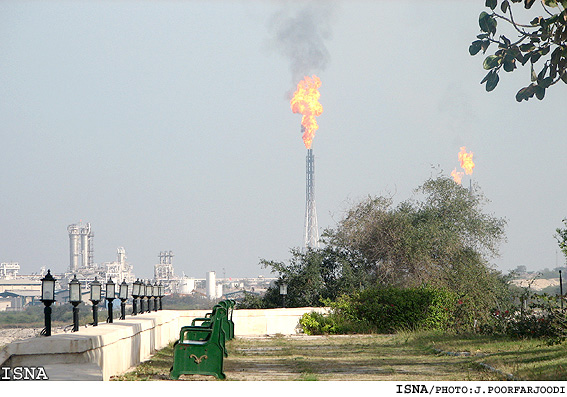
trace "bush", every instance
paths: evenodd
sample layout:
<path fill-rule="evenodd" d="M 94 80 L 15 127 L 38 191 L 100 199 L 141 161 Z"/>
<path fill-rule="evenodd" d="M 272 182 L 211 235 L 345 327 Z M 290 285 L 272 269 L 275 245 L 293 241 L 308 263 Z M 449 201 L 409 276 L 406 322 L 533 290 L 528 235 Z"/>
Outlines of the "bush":
<path fill-rule="evenodd" d="M 363 322 L 351 321 L 332 313 L 328 315 L 315 312 L 305 313 L 301 318 L 299 322 L 304 332 L 309 335 L 315 335 L 334 334 L 338 335 L 351 334 L 365 334 L 374 332 L 374 328 L 370 324 Z"/>
<path fill-rule="evenodd" d="M 507 335 L 511 337 L 520 339 L 535 338 L 539 338 L 544 340 L 549 344 L 557 344 L 561 343 L 567 339 L 567 320 L 565 310 L 560 309 L 558 306 L 557 298 L 546 295 L 529 294 L 524 296 L 529 298 L 531 302 L 526 308 L 521 308 L 525 305 L 521 304 L 512 310 L 508 310 L 504 311 L 494 310 L 492 314 L 492 320 L 482 325 L 480 331 L 485 334 L 496 334 Z"/>
<path fill-rule="evenodd" d="M 453 294 L 442 289 L 435 289 L 427 287 L 411 288 L 402 288 L 389 287 L 385 288 L 370 288 L 349 296 L 343 296 L 334 302 L 324 301 L 332 309 L 330 314 L 326 316 L 314 313 L 310 313 L 304 316 L 300 322 L 305 332 L 311 334 L 334 333 L 338 334 L 351 333 L 367 333 L 371 332 L 390 333 L 401 330 L 416 329 L 436 329 L 445 330 L 453 324 L 453 314 L 459 302 Z"/>

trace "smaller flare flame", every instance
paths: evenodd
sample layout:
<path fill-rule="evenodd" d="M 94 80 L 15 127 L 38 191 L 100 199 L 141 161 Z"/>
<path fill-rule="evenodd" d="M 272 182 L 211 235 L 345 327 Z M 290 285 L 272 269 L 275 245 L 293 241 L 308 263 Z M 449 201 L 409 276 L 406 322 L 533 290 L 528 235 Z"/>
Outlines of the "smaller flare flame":
<path fill-rule="evenodd" d="M 458 158 L 461 164 L 461 169 L 462 167 L 465 171 L 466 175 L 472 175 L 475 165 L 473 161 L 473 153 L 471 152 L 467 153 L 466 151 L 466 147 L 461 147 L 460 150 L 461 150 L 458 155 Z"/>
<path fill-rule="evenodd" d="M 298 83 L 297 88 L 290 102 L 293 113 L 299 113 L 303 115 L 301 123 L 302 127 L 304 143 L 307 149 L 311 149 L 311 144 L 318 126 L 315 117 L 320 115 L 323 111 L 323 106 L 318 102 L 320 95 L 318 89 L 321 85 L 321 81 L 317 76 L 313 75 L 312 78 L 306 76 L 305 79 Z"/>
<path fill-rule="evenodd" d="M 460 185 L 462 182 L 462 178 L 464 174 L 463 172 L 458 172 L 456 168 L 451 172 L 451 175 L 456 183 Z"/>

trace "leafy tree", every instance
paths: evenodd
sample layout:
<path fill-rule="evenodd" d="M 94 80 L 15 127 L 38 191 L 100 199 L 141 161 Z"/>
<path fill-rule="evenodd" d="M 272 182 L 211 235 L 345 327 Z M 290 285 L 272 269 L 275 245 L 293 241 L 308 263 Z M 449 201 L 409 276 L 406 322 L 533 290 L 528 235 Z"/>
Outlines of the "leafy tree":
<path fill-rule="evenodd" d="M 457 297 L 456 321 L 461 328 L 472 327 L 475 321 L 489 314 L 491 309 L 503 306 L 508 299 L 508 280 L 490 266 L 489 261 L 497 255 L 500 242 L 504 239 L 505 221 L 485 213 L 482 208 L 487 201 L 478 188 L 474 193 L 444 176 L 428 180 L 416 190 L 414 197 L 397 205 L 389 197 L 369 197 L 352 206 L 338 223 L 336 228 L 324 232 L 324 249 L 292 250 L 292 257 L 289 263 L 262 260 L 261 264 L 280 274 L 280 280 L 288 283 L 287 305 L 292 306 L 319 306 L 322 300 L 336 300 L 343 295 L 349 295 L 369 287 L 418 288 L 424 286 L 447 290 Z M 265 296 L 266 305 L 279 306 L 282 302 L 276 285 Z"/>
<path fill-rule="evenodd" d="M 439 177 L 427 181 L 416 190 L 416 197 L 394 206 L 391 199 L 382 197 L 375 198 L 369 197 L 353 207 L 340 222 L 331 239 L 332 244 L 339 247 L 348 247 L 352 250 L 359 252 L 372 268 L 372 272 L 379 283 L 412 286 L 420 285 L 424 283 L 447 283 L 459 263 L 472 262 L 480 262 L 486 264 L 489 259 L 498 255 L 499 244 L 504 238 L 505 221 L 482 212 L 482 208 L 486 200 L 478 190 L 473 194 L 447 177 Z"/>
<path fill-rule="evenodd" d="M 531 9 L 537 0 L 486 0 L 485 5 L 490 11 L 483 11 L 479 17 L 479 24 L 481 32 L 469 47 L 470 54 L 474 56 L 482 51 L 483 55 L 493 43 L 497 48 L 493 54 L 489 55 L 484 59 L 483 66 L 488 72 L 482 81 L 487 91 L 491 91 L 499 84 L 499 71 L 513 72 L 520 63 L 523 67 L 529 62 L 531 66 L 531 83 L 517 92 L 515 99 L 519 102 L 530 99 L 535 95 L 540 100 L 544 98 L 546 89 L 562 80 L 567 85 L 567 0 L 538 0 L 537 2 L 541 7 L 541 15 L 534 18 L 529 22 L 519 22 L 515 17 L 518 7 L 516 3 L 523 3 L 524 9 Z M 515 37 L 503 34 L 497 36 L 498 22 L 503 22 L 510 26 Z M 541 67 L 538 71 L 534 70 L 536 63 Z"/>
<path fill-rule="evenodd" d="M 445 176 L 427 180 L 416 192 L 416 196 L 395 206 L 390 198 L 380 197 L 369 197 L 350 209 L 331 235 L 330 242 L 336 247 L 345 247 L 360 254 L 375 282 L 382 285 L 410 288 L 426 285 L 449 290 L 459 297 L 460 305 L 459 320 L 464 328 L 474 325 L 474 320 L 486 315 L 491 308 L 501 305 L 508 297 L 507 279 L 491 267 L 489 261 L 498 255 L 499 244 L 504 238 L 505 221 L 483 212 L 483 206 L 487 201 L 478 189 L 473 193 Z"/>
<path fill-rule="evenodd" d="M 556 233 L 555 237 L 561 250 L 567 260 L 567 218 L 566 218 L 562 220 L 565 226 L 565 228 L 564 229 L 558 228 L 556 229 Z"/>
<path fill-rule="evenodd" d="M 268 289 L 264 298 L 265 307 L 281 307 L 281 298 L 279 294 L 279 283 L 284 282 L 288 284 L 287 290 L 286 305 L 295 307 L 304 306 L 321 306 L 323 299 L 336 299 L 341 295 L 362 288 L 370 283 L 367 264 L 359 254 L 343 247 L 339 248 L 325 243 L 324 248 L 303 250 L 295 248 L 291 250 L 292 257 L 288 263 L 261 259 L 261 266 L 270 268 L 279 274 L 278 284 Z"/>

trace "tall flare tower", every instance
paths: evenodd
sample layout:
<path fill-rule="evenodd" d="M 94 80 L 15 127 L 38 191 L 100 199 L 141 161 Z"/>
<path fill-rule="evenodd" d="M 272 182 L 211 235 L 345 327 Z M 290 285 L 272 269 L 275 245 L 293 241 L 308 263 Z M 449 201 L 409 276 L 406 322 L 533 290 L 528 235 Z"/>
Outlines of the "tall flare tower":
<path fill-rule="evenodd" d="M 314 162 L 313 149 L 309 148 L 307 151 L 306 162 L 306 199 L 305 222 L 305 227 L 304 238 L 305 248 L 317 248 L 319 245 L 319 238 L 314 189 Z"/>
<path fill-rule="evenodd" d="M 317 76 L 313 75 L 312 77 L 307 77 L 298 83 L 297 88 L 290 102 L 291 108 L 294 113 L 302 114 L 301 128 L 302 130 L 302 138 L 307 149 L 306 166 L 306 203 L 304 240 L 305 248 L 317 248 L 319 245 L 319 239 L 317 219 L 314 192 L 314 157 L 311 147 L 314 136 L 318 128 L 316 117 L 320 115 L 323 111 L 323 106 L 318 102 L 320 95 L 318 89 L 321 85 L 321 81 Z"/>

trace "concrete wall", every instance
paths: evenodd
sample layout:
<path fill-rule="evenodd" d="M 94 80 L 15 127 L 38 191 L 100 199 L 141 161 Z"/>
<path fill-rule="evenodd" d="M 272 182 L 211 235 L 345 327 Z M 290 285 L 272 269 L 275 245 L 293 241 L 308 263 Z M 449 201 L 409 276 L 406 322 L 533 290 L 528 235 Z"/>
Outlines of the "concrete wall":
<path fill-rule="evenodd" d="M 120 374 L 150 358 L 152 354 L 178 338 L 180 328 L 191 323 L 194 317 L 202 317 L 208 312 L 204 310 L 174 311 L 163 310 L 135 316 L 127 316 L 125 320 L 115 320 L 113 324 L 102 323 L 95 327 L 81 328 L 78 332 L 57 334 L 47 337 L 38 337 L 12 343 L 0 350 L 0 361 L 2 367 L 35 366 L 43 366 L 50 380 L 109 380 L 111 376 Z M 326 311 L 322 308 L 288 308 L 265 310 L 235 310 L 232 315 L 235 326 L 235 336 L 252 336 L 281 334 L 286 335 L 299 333 L 297 327 L 299 319 L 304 313 L 312 311 Z"/>

